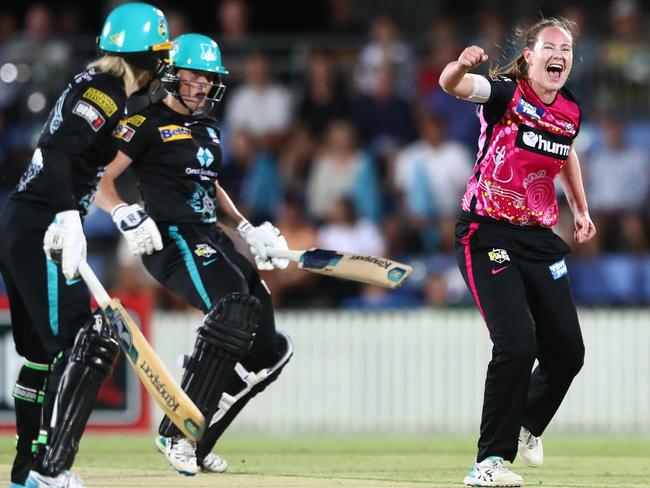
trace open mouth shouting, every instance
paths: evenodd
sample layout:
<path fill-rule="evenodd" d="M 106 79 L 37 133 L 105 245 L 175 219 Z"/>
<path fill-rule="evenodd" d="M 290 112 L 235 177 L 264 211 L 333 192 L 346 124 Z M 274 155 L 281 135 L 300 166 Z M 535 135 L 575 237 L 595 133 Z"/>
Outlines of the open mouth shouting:
<path fill-rule="evenodd" d="M 553 62 L 548 64 L 546 68 L 547 73 L 549 77 L 552 81 L 560 81 L 562 74 L 564 70 L 564 64 L 557 62 Z"/>

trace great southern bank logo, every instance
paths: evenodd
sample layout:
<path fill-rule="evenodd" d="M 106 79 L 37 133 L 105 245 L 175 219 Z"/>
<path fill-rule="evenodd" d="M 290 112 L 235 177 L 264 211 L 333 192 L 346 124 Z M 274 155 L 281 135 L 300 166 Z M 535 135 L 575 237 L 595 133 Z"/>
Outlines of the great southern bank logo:
<path fill-rule="evenodd" d="M 196 156 L 201 166 L 206 168 L 210 166 L 214 160 L 214 156 L 209 149 L 200 147 L 198 151 Z"/>

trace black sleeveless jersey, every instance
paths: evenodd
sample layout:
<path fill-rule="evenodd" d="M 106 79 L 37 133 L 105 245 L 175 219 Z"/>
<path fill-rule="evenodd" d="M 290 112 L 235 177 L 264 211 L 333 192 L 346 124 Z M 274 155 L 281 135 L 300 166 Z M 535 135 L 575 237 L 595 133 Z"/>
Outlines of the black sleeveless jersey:
<path fill-rule="evenodd" d="M 55 212 L 78 209 L 83 216 L 92 202 L 97 184 L 105 166 L 116 156 L 117 144 L 112 134 L 118 122 L 124 115 L 126 96 L 123 80 L 111 74 L 89 69 L 75 76 L 60 96 L 52 110 L 43 128 L 30 164 L 10 198 L 16 201 L 24 201 L 40 204 Z"/>
<path fill-rule="evenodd" d="M 216 222 L 216 182 L 221 163 L 220 133 L 216 119 L 204 115 L 192 116 L 177 113 L 160 101 L 119 123 L 114 133 L 119 149 L 133 160 L 132 167 L 137 177 L 139 190 L 144 201 L 147 213 L 157 222 L 180 224 L 211 224 Z"/>

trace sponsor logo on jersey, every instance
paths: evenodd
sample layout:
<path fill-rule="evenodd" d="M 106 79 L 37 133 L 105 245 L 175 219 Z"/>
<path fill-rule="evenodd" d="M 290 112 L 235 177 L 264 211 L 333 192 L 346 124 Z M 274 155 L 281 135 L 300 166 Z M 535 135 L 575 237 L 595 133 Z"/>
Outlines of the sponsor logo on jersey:
<path fill-rule="evenodd" d="M 501 264 L 506 261 L 510 261 L 509 255 L 505 249 L 497 249 L 493 248 L 492 250 L 488 252 L 488 256 L 491 261 L 496 263 Z"/>
<path fill-rule="evenodd" d="M 108 117 L 112 116 L 116 112 L 118 108 L 116 104 L 111 97 L 102 91 L 92 87 L 90 87 L 83 93 L 83 98 L 90 100 L 98 106 Z"/>
<path fill-rule="evenodd" d="M 192 134 L 190 129 L 176 125 L 168 125 L 166 126 L 158 127 L 162 140 L 165 143 L 177 140 L 188 139 L 192 139 Z"/>
<path fill-rule="evenodd" d="M 210 44 L 204 43 L 200 43 L 201 51 L 201 59 L 208 62 L 216 61 L 217 55 L 216 47 Z"/>
<path fill-rule="evenodd" d="M 544 110 L 528 102 L 522 98 L 520 98 L 516 110 L 519 114 L 530 117 L 537 120 L 541 119 L 544 114 Z"/>
<path fill-rule="evenodd" d="M 549 266 L 549 269 L 554 280 L 556 280 L 560 278 L 568 273 L 567 267 L 564 259 L 561 260 Z"/>
<path fill-rule="evenodd" d="M 127 120 L 125 121 L 131 125 L 138 127 L 142 125 L 142 123 L 147 119 L 145 118 L 147 117 L 137 114 L 125 119 Z"/>
<path fill-rule="evenodd" d="M 211 165 L 214 160 L 214 157 L 212 153 L 209 149 L 200 147 L 196 155 L 198 161 L 200 165 L 207 168 Z"/>
<path fill-rule="evenodd" d="M 115 138 L 123 140 L 127 142 L 130 142 L 132 138 L 136 131 L 132 128 L 128 126 L 124 120 L 121 120 L 117 125 L 113 132 L 113 135 Z"/>
<path fill-rule="evenodd" d="M 572 141 L 569 137 L 559 134 L 553 134 L 530 127 L 520 123 L 515 143 L 515 146 L 530 151 L 557 159 L 566 160 L 570 152 Z"/>
<path fill-rule="evenodd" d="M 93 130 L 93 131 L 97 132 L 105 123 L 105 119 L 97 110 L 97 109 L 88 103 L 81 100 L 79 100 L 73 108 L 72 113 L 81 117 L 86 120 Z"/>
<path fill-rule="evenodd" d="M 197 256 L 202 257 L 209 258 L 218 252 L 208 244 L 197 244 L 195 247 L 195 251 L 194 251 Z"/>

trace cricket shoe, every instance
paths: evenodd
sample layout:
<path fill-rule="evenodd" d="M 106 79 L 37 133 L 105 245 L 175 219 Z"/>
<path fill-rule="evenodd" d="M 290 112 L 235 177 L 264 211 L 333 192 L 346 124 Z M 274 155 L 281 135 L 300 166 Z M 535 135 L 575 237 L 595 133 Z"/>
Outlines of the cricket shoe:
<path fill-rule="evenodd" d="M 222 473 L 226 471 L 228 467 L 227 461 L 219 456 L 213 453 L 209 453 L 202 460 L 198 462 L 201 472 L 206 473 Z"/>
<path fill-rule="evenodd" d="M 536 437 L 522 425 L 518 440 L 518 455 L 523 463 L 530 467 L 540 467 L 543 463 L 543 447 L 541 437 Z"/>
<path fill-rule="evenodd" d="M 198 462 L 198 466 L 202 473 L 222 473 L 226 471 L 228 467 L 227 461 L 213 453 L 209 453 L 202 461 Z M 166 454 L 166 444 L 170 439 L 163 436 L 157 436 L 155 439 L 155 444 L 158 450 L 162 454 Z"/>
<path fill-rule="evenodd" d="M 162 436 L 158 436 L 155 442 L 158 449 L 167 459 L 172 468 L 181 474 L 188 476 L 192 476 L 196 475 L 198 471 L 196 455 L 196 447 L 194 443 L 184 438 L 166 438 Z"/>
<path fill-rule="evenodd" d="M 25 483 L 25 488 L 86 488 L 79 476 L 68 471 L 64 471 L 54 478 L 46 476 L 32 470 L 29 475 Z"/>
<path fill-rule="evenodd" d="M 514 473 L 507 468 L 504 464 L 504 458 L 496 456 L 491 456 L 476 464 L 470 471 L 463 481 L 465 485 L 475 487 L 519 487 L 523 486 L 523 480 L 521 476 Z"/>

